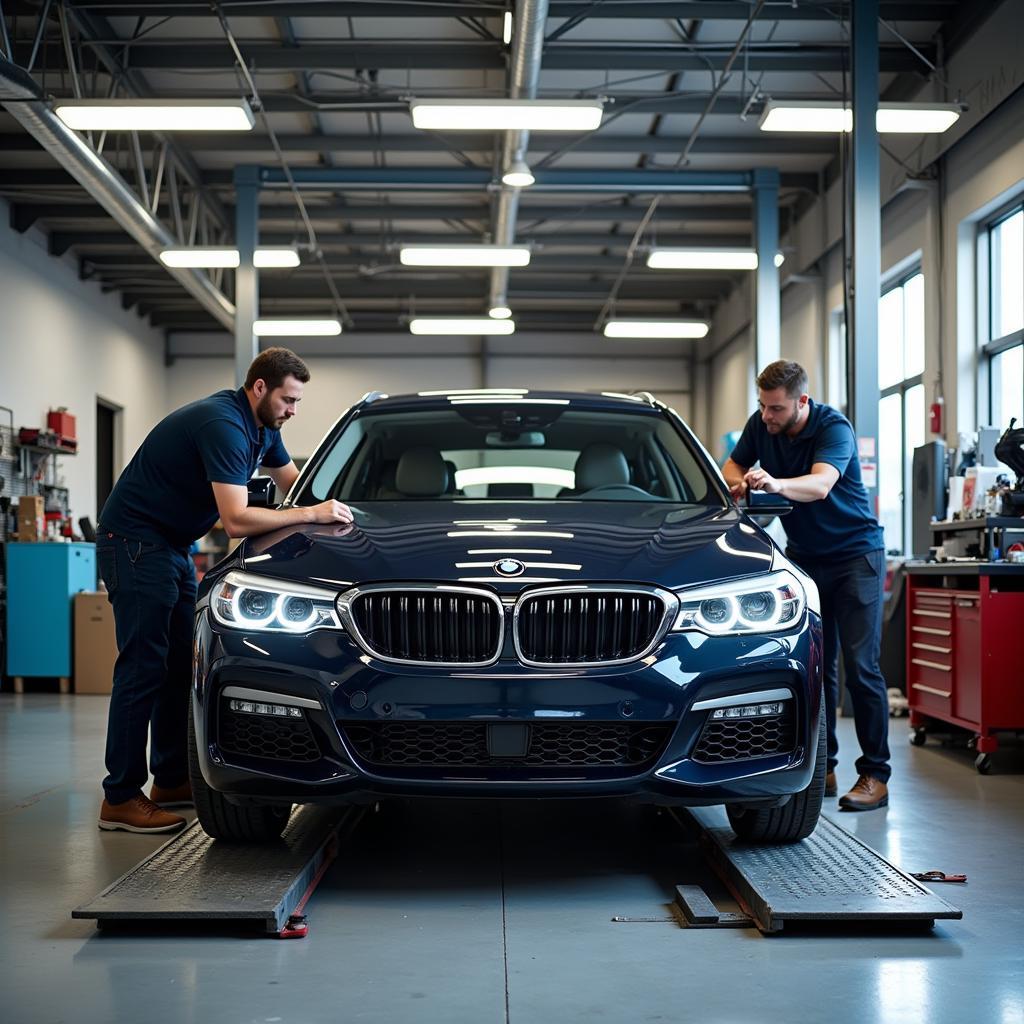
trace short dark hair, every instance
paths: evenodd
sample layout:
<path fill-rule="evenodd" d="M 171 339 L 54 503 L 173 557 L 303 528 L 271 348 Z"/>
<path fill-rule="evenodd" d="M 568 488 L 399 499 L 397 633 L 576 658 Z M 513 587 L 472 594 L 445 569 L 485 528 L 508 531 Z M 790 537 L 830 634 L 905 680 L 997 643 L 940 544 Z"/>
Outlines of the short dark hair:
<path fill-rule="evenodd" d="M 794 398 L 806 393 L 808 385 L 808 376 L 801 364 L 791 361 L 777 360 L 765 367 L 758 376 L 756 382 L 759 389 L 766 391 L 771 391 L 781 387 L 785 389 L 788 397 Z"/>
<path fill-rule="evenodd" d="M 260 353 L 249 367 L 244 385 L 245 389 L 251 390 L 257 380 L 263 379 L 269 391 L 282 386 L 286 377 L 291 376 L 303 383 L 310 381 L 310 373 L 305 363 L 291 350 L 283 347 L 271 347 Z"/>

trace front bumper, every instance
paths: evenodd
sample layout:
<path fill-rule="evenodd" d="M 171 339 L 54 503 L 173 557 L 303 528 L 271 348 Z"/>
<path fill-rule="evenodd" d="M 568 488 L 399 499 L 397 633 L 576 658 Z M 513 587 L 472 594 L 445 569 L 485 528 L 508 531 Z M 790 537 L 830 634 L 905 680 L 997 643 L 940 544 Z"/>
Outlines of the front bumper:
<path fill-rule="evenodd" d="M 812 775 L 821 695 L 821 624 L 815 613 L 807 613 L 799 627 L 779 635 L 711 638 L 695 633 L 669 634 L 646 659 L 624 666 L 570 670 L 526 668 L 515 660 L 502 660 L 484 669 L 455 670 L 392 665 L 368 657 L 345 632 L 321 630 L 300 638 L 222 629 L 202 607 L 196 619 L 191 710 L 195 724 L 200 767 L 208 784 L 235 802 L 347 803 L 394 795 L 541 797 L 615 796 L 694 806 L 724 803 L 774 804 L 807 786 Z M 544 728 L 547 736 L 638 734 L 648 740 L 647 758 L 618 764 L 576 762 L 560 765 L 513 757 L 438 766 L 374 761 L 365 737 L 392 732 L 431 733 L 431 726 L 451 727 L 454 736 L 475 735 L 490 723 L 515 723 Z M 784 751 L 711 763 L 693 756 L 710 713 L 692 705 L 718 698 L 780 690 L 791 693 L 792 743 Z M 283 759 L 240 752 L 246 744 L 225 743 L 222 727 L 227 690 L 301 702 L 305 732 Z"/>

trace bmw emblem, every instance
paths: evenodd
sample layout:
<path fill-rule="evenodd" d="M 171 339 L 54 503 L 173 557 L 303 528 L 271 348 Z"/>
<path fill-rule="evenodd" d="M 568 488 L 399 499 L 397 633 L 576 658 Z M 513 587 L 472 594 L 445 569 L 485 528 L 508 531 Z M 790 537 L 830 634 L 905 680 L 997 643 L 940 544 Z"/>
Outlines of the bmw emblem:
<path fill-rule="evenodd" d="M 526 569 L 525 564 L 517 559 L 510 558 L 507 558 L 496 561 L 493 567 L 495 572 L 503 576 L 512 577 L 521 575 Z"/>

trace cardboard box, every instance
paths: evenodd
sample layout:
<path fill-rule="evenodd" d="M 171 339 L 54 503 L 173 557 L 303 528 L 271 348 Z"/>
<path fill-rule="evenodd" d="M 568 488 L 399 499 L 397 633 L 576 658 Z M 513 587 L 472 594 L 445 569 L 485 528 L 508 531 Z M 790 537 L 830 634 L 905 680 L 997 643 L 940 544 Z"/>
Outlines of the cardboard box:
<path fill-rule="evenodd" d="M 40 495 L 21 496 L 18 501 L 17 533 L 19 541 L 26 542 L 43 541 L 46 536 L 45 509 L 44 498 Z"/>
<path fill-rule="evenodd" d="M 113 612 L 106 593 L 80 592 L 74 596 L 74 692 L 81 694 L 110 694 L 112 687 L 113 668 L 118 654 L 115 633 Z"/>

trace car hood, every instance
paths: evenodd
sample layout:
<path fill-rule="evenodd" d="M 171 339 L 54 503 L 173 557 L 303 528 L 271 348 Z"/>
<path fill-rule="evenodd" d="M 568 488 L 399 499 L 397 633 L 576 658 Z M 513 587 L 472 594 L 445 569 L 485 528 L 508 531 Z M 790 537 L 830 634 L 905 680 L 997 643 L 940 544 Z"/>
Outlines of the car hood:
<path fill-rule="evenodd" d="M 441 580 L 489 585 L 501 592 L 514 592 L 536 583 L 627 582 L 655 584 L 672 589 L 766 572 L 772 567 L 774 544 L 736 508 L 655 503 L 572 501 L 555 502 L 438 501 L 420 502 L 375 502 L 354 506 L 355 521 L 352 525 L 300 526 L 246 540 L 238 553 L 246 571 L 297 581 L 308 581 L 336 587 L 369 582 Z M 505 556 L 526 564 L 520 576 L 501 577 L 493 566 Z"/>

